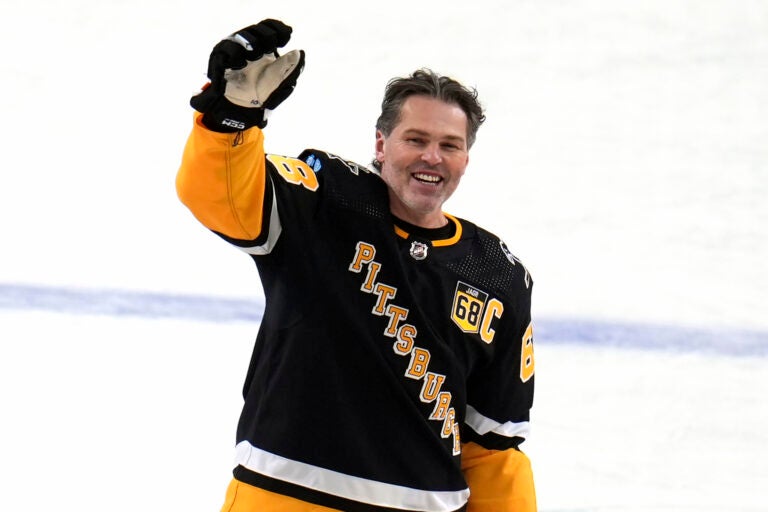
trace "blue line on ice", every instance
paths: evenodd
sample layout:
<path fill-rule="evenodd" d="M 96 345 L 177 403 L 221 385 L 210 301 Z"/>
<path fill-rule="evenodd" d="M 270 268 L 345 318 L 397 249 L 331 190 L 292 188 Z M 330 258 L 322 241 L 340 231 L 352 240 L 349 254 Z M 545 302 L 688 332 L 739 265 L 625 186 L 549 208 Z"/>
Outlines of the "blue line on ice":
<path fill-rule="evenodd" d="M 173 294 L 111 289 L 82 289 L 20 284 L 0 284 L 0 309 L 40 310 L 70 314 L 86 314 L 116 316 L 129 316 L 149 318 L 179 318 L 206 321 L 239 321 L 260 322 L 263 304 L 253 300 L 223 298 L 208 296 Z"/>
<path fill-rule="evenodd" d="M 112 289 L 82 289 L 37 285 L 0 283 L 0 310 L 34 310 L 70 314 L 82 314 L 152 318 L 175 318 L 214 322 L 244 321 L 258 323 L 261 319 L 264 301 L 196 295 L 173 294 Z M 593 320 L 587 319 L 545 317 L 534 319 L 538 344 L 576 344 L 637 349 L 713 353 L 736 356 L 768 356 L 768 332 L 756 330 L 706 327 L 696 328 L 671 325 Z"/>

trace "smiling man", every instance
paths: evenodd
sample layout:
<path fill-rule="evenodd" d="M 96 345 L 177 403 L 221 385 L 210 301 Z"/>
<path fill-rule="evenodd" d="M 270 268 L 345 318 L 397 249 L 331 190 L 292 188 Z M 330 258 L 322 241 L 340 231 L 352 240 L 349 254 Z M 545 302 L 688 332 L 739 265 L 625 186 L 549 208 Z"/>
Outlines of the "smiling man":
<path fill-rule="evenodd" d="M 236 433 L 236 468 L 222 510 L 226 512 L 309 511 L 529 512 L 537 509 L 530 461 L 519 448 L 528 433 L 534 381 L 533 339 L 530 310 L 532 278 L 499 238 L 468 221 L 443 212 L 443 203 L 454 193 L 467 167 L 469 152 L 484 116 L 475 91 L 426 69 L 388 82 L 377 125 L 373 171 L 324 151 L 309 149 L 295 159 L 264 152 L 264 131 L 269 113 L 290 95 L 303 68 L 305 53 L 296 49 L 279 57 L 277 49 L 288 43 L 292 29 L 277 20 L 266 20 L 233 34 L 215 46 L 208 63 L 209 84 L 190 103 L 197 110 L 177 178 L 178 196 L 203 225 L 254 258 L 267 301 L 243 389 L 244 403 Z"/>
<path fill-rule="evenodd" d="M 382 178 L 389 187 L 390 207 L 392 214 L 412 224 L 427 228 L 438 228 L 448 223 L 448 219 L 442 214 L 442 205 L 455 191 L 467 167 L 469 146 L 468 131 L 472 129 L 476 130 L 483 118 L 479 106 L 470 104 L 469 115 L 473 117 L 473 126 L 469 126 L 468 114 L 457 104 L 433 96 L 441 93 L 447 96 L 461 96 L 467 93 L 456 84 L 425 71 L 419 71 L 409 79 L 393 80 L 388 87 L 391 95 L 405 87 L 396 125 L 392 126 L 380 121 L 377 126 L 375 167 L 380 170 Z M 410 85 L 415 78 L 429 85 L 421 92 L 411 92 Z M 449 93 L 443 93 L 444 88 L 448 89 Z M 431 85 L 433 93 L 428 90 Z"/>

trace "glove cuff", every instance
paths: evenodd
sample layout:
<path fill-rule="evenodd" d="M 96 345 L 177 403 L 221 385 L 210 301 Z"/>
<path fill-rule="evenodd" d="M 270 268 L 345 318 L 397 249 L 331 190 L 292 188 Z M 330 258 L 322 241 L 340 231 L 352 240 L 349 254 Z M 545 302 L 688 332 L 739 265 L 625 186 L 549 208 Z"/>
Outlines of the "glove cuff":
<path fill-rule="evenodd" d="M 248 108 L 235 105 L 220 93 L 215 91 L 209 85 L 203 92 L 191 98 L 190 103 L 193 108 L 199 112 L 203 113 L 202 122 L 208 129 L 222 133 L 232 133 L 256 126 L 263 129 L 267 123 L 264 108 Z"/>

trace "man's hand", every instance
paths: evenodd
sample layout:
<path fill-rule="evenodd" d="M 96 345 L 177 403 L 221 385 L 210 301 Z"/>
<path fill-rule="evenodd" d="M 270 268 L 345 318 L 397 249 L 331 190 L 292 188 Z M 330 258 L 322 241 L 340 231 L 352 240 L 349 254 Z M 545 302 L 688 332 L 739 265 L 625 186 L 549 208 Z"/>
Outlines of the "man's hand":
<path fill-rule="evenodd" d="M 303 69 L 305 56 L 303 50 L 293 50 L 280 57 L 276 49 L 285 46 L 291 37 L 292 28 L 277 20 L 267 19 L 238 31 L 217 44 L 210 55 L 207 74 L 210 81 L 201 92 L 190 99 L 191 106 L 203 114 L 203 123 L 211 130 L 222 132 L 234 132 L 256 126 L 263 128 L 267 123 L 268 114 L 291 94 Z"/>

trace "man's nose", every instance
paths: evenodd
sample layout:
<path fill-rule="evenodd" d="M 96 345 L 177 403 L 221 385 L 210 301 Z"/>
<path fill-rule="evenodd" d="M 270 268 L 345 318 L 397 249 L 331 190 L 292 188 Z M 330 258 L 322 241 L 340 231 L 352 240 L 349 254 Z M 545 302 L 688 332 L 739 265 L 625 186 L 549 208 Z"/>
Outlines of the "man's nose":
<path fill-rule="evenodd" d="M 428 144 L 424 149 L 422 153 L 421 157 L 423 161 L 431 166 L 437 165 L 442 161 L 442 157 L 440 153 L 440 149 L 438 144 Z"/>

